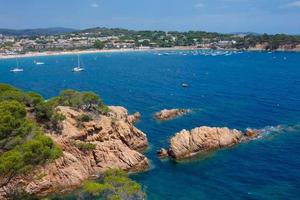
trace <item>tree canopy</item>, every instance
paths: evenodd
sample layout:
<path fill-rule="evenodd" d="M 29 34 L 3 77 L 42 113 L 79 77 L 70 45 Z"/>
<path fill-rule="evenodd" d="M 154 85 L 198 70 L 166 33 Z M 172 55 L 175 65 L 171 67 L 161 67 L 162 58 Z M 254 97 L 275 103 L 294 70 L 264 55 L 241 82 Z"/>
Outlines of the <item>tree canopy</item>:
<path fill-rule="evenodd" d="M 54 105 L 68 106 L 86 111 L 98 111 L 102 113 L 104 113 L 108 112 L 108 108 L 103 102 L 100 98 L 99 96 L 92 92 L 79 92 L 75 90 L 68 89 L 61 92 L 59 96 L 52 99 L 48 102 L 55 104 Z"/>
<path fill-rule="evenodd" d="M 85 182 L 83 187 L 85 192 L 86 192 L 90 195 L 96 197 L 101 197 L 108 200 L 141 200 L 145 199 L 145 194 L 142 190 L 141 186 L 136 182 L 132 180 L 128 177 L 127 173 L 121 170 L 115 169 L 111 169 L 106 171 L 102 177 L 101 176 L 100 182 L 87 181 Z"/>
<path fill-rule="evenodd" d="M 33 93 L 28 93 L 24 92 L 6 84 L 0 84 L 0 178 L 0 188 L 6 185 L 16 176 L 25 173 L 36 166 L 58 158 L 62 153 L 61 149 L 47 136 L 43 132 L 42 128 L 32 118 L 28 117 L 28 110 L 38 110 L 38 105 L 45 101 L 43 99 L 40 95 Z"/>

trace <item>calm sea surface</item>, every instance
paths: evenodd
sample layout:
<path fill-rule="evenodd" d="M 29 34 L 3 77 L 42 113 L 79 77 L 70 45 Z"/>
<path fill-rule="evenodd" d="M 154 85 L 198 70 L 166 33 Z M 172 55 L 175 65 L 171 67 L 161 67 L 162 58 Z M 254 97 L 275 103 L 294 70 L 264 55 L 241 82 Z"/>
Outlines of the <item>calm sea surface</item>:
<path fill-rule="evenodd" d="M 11 84 L 28 91 L 35 91 L 43 94 L 46 99 L 58 94 L 61 90 L 69 88 L 81 90 L 95 91 L 108 105 L 123 105 L 131 112 L 138 111 L 142 113 L 142 120 L 136 125 L 149 137 L 150 147 L 146 154 L 152 163 L 152 168 L 147 172 L 131 176 L 142 185 L 150 200 L 189 200 L 220 199 L 224 200 L 253 199 L 300 199 L 300 53 L 280 52 L 276 53 L 258 52 L 176 51 L 172 52 L 147 52 L 88 54 L 80 56 L 86 71 L 79 73 L 72 73 L 71 69 L 77 65 L 77 55 L 24 58 L 19 60 L 21 66 L 26 70 L 22 73 L 12 73 L 8 71 L 16 65 L 15 59 L 0 60 L 0 81 Z M 168 160 L 162 161 L 157 158 L 155 152 L 162 147 L 167 147 L 169 137 L 182 129 L 191 129 L 202 125 L 215 126 L 224 126 L 243 130 L 249 127 L 256 128 L 280 125 L 291 126 L 286 130 L 278 132 L 271 127 L 267 128 L 263 137 L 254 141 L 219 151 L 188 161 L 178 163 Z M 169 122 L 159 123 L 152 119 L 153 113 L 165 108 L 188 108 L 193 110 L 192 114 Z M 35 65 L 34 60 L 45 62 L 45 65 Z M 182 83 L 190 84 L 188 88 L 181 87 Z M 64 197 L 71 199 L 75 197 Z"/>

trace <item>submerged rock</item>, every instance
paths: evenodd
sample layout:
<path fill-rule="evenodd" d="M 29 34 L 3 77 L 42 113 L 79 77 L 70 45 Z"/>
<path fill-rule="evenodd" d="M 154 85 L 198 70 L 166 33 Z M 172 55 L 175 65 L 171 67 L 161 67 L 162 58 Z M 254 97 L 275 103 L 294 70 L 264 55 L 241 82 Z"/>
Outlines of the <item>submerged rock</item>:
<path fill-rule="evenodd" d="M 244 133 L 240 131 L 235 129 L 231 129 L 224 127 L 223 128 L 202 126 L 191 130 L 192 131 L 183 130 L 173 136 L 170 140 L 170 147 L 167 152 L 169 156 L 175 159 L 181 159 L 191 157 L 199 153 L 204 152 L 210 151 L 226 147 L 229 147 L 239 143 L 250 139 L 258 136 L 260 132 L 250 129 L 249 129 Z"/>
<path fill-rule="evenodd" d="M 135 123 L 141 119 L 141 114 L 138 112 L 136 112 L 132 115 L 128 116 L 128 118 L 127 118 L 130 123 Z"/>
<path fill-rule="evenodd" d="M 59 107 L 59 112 L 63 114 L 66 118 L 62 124 L 63 128 L 61 133 L 49 132 L 48 135 L 63 149 L 63 156 L 53 162 L 37 168 L 31 173 L 15 179 L 7 187 L 2 189 L 9 190 L 17 186 L 22 188 L 30 194 L 45 195 L 54 192 L 70 190 L 80 186 L 84 180 L 94 177 L 102 173 L 106 170 L 112 168 L 116 168 L 134 172 L 146 170 L 149 166 L 149 160 L 142 154 L 139 151 L 147 148 L 148 144 L 146 135 L 140 130 L 133 126 L 133 120 L 128 120 L 130 117 L 126 109 L 122 107 L 111 106 L 108 115 L 101 115 L 94 117 L 91 121 L 82 123 L 78 128 L 78 116 L 85 114 L 89 114 L 67 107 Z M 1 187 L 0 189 L 0 197 L 1 197 Z"/>
<path fill-rule="evenodd" d="M 157 155 L 162 159 L 169 157 L 168 156 L 168 151 L 166 149 L 162 148 L 158 151 L 157 150 Z"/>
<path fill-rule="evenodd" d="M 191 110 L 189 109 L 173 109 L 167 110 L 169 109 L 165 109 L 160 111 L 156 113 L 155 113 L 154 117 L 158 120 L 163 121 L 170 120 L 180 116 L 185 115 L 191 112 Z"/>
<path fill-rule="evenodd" d="M 250 138 L 254 138 L 258 136 L 259 134 L 259 132 L 252 129 L 248 128 L 246 131 L 245 135 Z"/>

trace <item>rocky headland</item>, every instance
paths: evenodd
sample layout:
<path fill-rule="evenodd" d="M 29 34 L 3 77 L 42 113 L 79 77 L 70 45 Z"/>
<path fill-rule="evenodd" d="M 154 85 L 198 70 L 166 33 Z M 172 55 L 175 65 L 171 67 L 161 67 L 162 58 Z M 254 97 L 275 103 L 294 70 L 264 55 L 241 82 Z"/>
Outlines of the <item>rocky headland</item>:
<path fill-rule="evenodd" d="M 248 129 L 244 132 L 235 129 L 231 129 L 224 127 L 223 128 L 202 126 L 202 127 L 195 128 L 190 131 L 186 130 L 185 129 L 175 134 L 175 136 L 171 137 L 170 141 L 170 145 L 168 150 L 164 149 L 160 149 L 157 153 L 159 157 L 164 158 L 168 156 L 175 159 L 182 159 L 191 157 L 202 152 L 206 152 L 218 149 L 232 146 L 237 144 L 257 137 L 260 135 L 260 131 L 252 130 L 253 129 Z"/>
<path fill-rule="evenodd" d="M 189 109 L 164 109 L 160 111 L 155 113 L 155 116 L 154 114 L 155 119 L 159 120 L 160 121 L 164 121 L 171 120 L 176 118 L 187 114 L 191 112 L 191 110 Z"/>
<path fill-rule="evenodd" d="M 58 106 L 57 111 L 65 116 L 65 120 L 62 121 L 62 128 L 60 133 L 53 131 L 45 132 L 63 151 L 63 155 L 59 158 L 52 162 L 39 166 L 29 173 L 17 177 L 4 187 L 0 189 L 0 199 L 4 198 L 5 192 L 18 188 L 22 188 L 26 193 L 35 195 L 44 196 L 53 192 L 64 192 L 81 186 L 82 182 L 90 178 L 95 177 L 102 173 L 106 170 L 112 168 L 120 169 L 131 172 L 135 172 L 147 170 L 149 166 L 149 161 L 141 152 L 149 145 L 145 134 L 134 126 L 134 122 L 140 118 L 140 114 L 129 115 L 125 108 L 116 106 L 110 106 L 108 114 L 95 116 L 92 119 L 85 122 L 78 123 L 78 118 L 86 114 L 84 111 L 64 106 Z"/>

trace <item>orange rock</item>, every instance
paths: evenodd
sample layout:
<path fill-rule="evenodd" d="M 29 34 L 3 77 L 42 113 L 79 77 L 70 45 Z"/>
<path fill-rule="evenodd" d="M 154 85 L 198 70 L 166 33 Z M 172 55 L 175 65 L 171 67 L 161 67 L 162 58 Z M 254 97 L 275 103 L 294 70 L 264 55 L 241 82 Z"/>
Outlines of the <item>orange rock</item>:
<path fill-rule="evenodd" d="M 46 195 L 50 193 L 55 192 L 70 190 L 80 186 L 84 180 L 97 176 L 107 169 L 116 168 L 134 172 L 139 171 L 143 171 L 149 167 L 149 160 L 138 151 L 144 149 L 148 146 L 148 141 L 146 135 L 127 120 L 128 116 L 128 111 L 122 107 L 111 106 L 109 116 L 101 115 L 89 122 L 83 123 L 83 127 L 77 128 L 76 117 L 84 113 L 68 107 L 59 107 L 60 112 L 67 117 L 63 122 L 63 128 L 60 134 L 52 133 L 47 134 L 63 149 L 63 156 L 51 163 L 37 168 L 30 174 L 23 177 L 17 177 L 6 189 L 23 186 L 25 191 L 31 194 Z M 95 148 L 88 151 L 81 151 L 76 145 L 76 141 L 83 143 L 90 143 L 94 144 Z M 0 198 L 4 191 L 0 187 Z M 42 173 L 43 177 L 38 177 Z"/>
<path fill-rule="evenodd" d="M 170 139 L 170 146 L 169 155 L 174 158 L 177 159 L 187 158 L 199 153 L 213 150 L 225 147 L 231 146 L 241 141 L 243 137 L 243 132 L 234 129 L 211 127 L 202 126 L 198 128 L 192 129 L 191 131 L 183 130 L 178 133 Z"/>
<path fill-rule="evenodd" d="M 187 109 L 169 109 L 171 110 L 164 109 L 159 112 L 155 113 L 154 117 L 158 120 L 164 121 L 173 119 L 180 116 L 187 114 L 191 112 L 191 110 Z"/>

